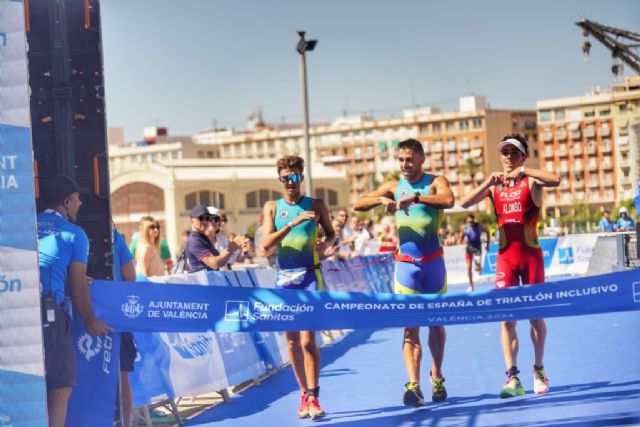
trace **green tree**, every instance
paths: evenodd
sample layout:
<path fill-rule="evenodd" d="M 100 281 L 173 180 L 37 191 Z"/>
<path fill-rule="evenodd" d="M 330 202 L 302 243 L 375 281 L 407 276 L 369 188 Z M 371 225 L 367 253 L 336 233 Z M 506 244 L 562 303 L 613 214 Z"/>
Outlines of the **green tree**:
<path fill-rule="evenodd" d="M 463 164 L 459 166 L 460 171 L 465 174 L 470 176 L 471 178 L 472 187 L 475 189 L 477 185 L 475 178 L 476 174 L 481 171 L 480 163 L 475 160 L 477 159 L 471 158 L 466 158 Z M 477 203 L 475 206 L 475 211 L 479 213 L 479 206 Z"/>

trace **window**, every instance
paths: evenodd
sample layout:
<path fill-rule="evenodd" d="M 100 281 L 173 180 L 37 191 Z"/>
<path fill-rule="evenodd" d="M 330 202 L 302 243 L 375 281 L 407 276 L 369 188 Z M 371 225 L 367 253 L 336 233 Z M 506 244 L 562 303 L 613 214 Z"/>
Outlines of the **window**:
<path fill-rule="evenodd" d="M 565 110 L 563 109 L 557 109 L 559 110 L 555 110 L 555 120 L 557 121 L 561 121 L 565 120 Z"/>
<path fill-rule="evenodd" d="M 441 127 L 440 123 L 433 123 L 432 126 L 433 132 L 436 133 L 440 132 L 441 131 Z"/>
<path fill-rule="evenodd" d="M 336 191 L 324 188 L 316 188 L 315 191 L 315 197 L 324 200 L 328 207 L 334 207 L 338 205 L 338 194 Z"/>
<path fill-rule="evenodd" d="M 201 190 L 201 191 L 190 193 L 185 196 L 185 208 L 189 210 L 197 205 L 210 206 L 214 206 L 221 209 L 225 209 L 225 196 L 221 193 L 214 191 L 205 190 Z"/>
<path fill-rule="evenodd" d="M 601 110 L 598 112 L 599 116 L 609 116 L 610 114 L 610 109 L 605 109 Z"/>
<path fill-rule="evenodd" d="M 252 209 L 261 208 L 267 201 L 272 200 L 278 199 L 282 197 L 282 193 L 277 191 L 265 189 L 258 190 L 246 193 L 246 208 Z"/>
<path fill-rule="evenodd" d="M 547 122 L 551 121 L 551 111 L 549 110 L 541 110 L 539 113 L 539 121 L 542 122 Z"/>
<path fill-rule="evenodd" d="M 467 130 L 469 128 L 468 121 L 465 119 L 459 121 L 459 126 L 460 130 Z"/>
<path fill-rule="evenodd" d="M 473 121 L 473 128 L 477 129 L 482 127 L 482 119 L 480 118 L 474 118 Z"/>

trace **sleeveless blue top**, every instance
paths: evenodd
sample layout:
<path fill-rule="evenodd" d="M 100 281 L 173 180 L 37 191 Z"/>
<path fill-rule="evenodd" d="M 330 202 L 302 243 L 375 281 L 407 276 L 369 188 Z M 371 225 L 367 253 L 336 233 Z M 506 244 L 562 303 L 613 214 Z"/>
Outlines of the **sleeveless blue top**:
<path fill-rule="evenodd" d="M 276 258 L 278 267 L 282 269 L 290 269 L 314 266 L 319 263 L 319 257 L 316 248 L 318 229 L 316 222 L 313 220 L 309 220 L 292 228 L 282 241 L 278 245 Z M 312 211 L 313 199 L 309 197 L 303 196 L 297 204 L 293 205 L 288 203 L 282 198 L 276 201 L 275 219 L 274 223 L 276 230 L 282 229 L 304 211 Z"/>
<path fill-rule="evenodd" d="M 438 231 L 442 220 L 443 210 L 420 203 L 409 206 L 407 215 L 404 210 L 398 210 L 395 215 L 399 236 L 399 254 L 407 255 L 417 259 L 438 250 L 440 246 Z M 430 195 L 430 186 L 437 176 L 425 173 L 418 183 L 412 184 L 402 177 L 398 183 L 395 197 L 396 201 L 405 196 L 409 195 L 413 196 L 417 191 L 422 195 Z"/>

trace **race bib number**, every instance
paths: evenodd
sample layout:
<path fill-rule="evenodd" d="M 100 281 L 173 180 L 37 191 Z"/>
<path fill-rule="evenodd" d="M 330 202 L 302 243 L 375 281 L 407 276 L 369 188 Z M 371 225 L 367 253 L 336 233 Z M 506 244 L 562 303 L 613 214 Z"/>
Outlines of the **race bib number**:
<path fill-rule="evenodd" d="M 302 268 L 279 270 L 276 275 L 276 285 L 279 287 L 288 287 L 298 285 L 302 283 L 304 279 L 307 272 L 306 266 Z"/>

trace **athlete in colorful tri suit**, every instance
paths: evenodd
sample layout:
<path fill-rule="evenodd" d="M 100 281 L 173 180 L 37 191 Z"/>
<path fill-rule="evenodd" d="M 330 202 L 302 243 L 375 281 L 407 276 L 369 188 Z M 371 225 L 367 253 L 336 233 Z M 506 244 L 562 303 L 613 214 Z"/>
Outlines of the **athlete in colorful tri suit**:
<path fill-rule="evenodd" d="M 423 173 L 423 166 L 425 159 L 422 145 L 418 140 L 410 139 L 401 142 L 398 147 L 398 158 L 402 177 L 399 181 L 387 182 L 377 189 L 361 197 L 354 206 L 355 210 L 365 211 L 384 204 L 387 213 L 395 213 L 399 237 L 399 250 L 395 255 L 396 265 L 394 277 L 394 293 L 411 294 L 445 294 L 447 289 L 446 272 L 438 235 L 441 222 L 443 209 L 452 207 L 455 201 L 446 177 Z M 409 381 L 405 384 L 403 401 L 406 406 L 422 406 L 426 404 L 419 384 L 422 350 L 419 334 L 419 327 L 406 327 L 404 331 L 403 354 Z M 446 337 L 444 326 L 429 327 L 429 346 L 432 357 L 432 368 L 430 372 L 432 386 L 432 400 L 436 402 L 444 401 L 447 395 L 441 370 Z"/>
<path fill-rule="evenodd" d="M 284 191 L 283 198 L 265 203 L 263 214 L 263 237 L 261 250 L 263 254 L 276 247 L 277 272 L 276 277 L 276 286 L 285 289 L 318 291 L 323 289 L 322 275 L 320 270 L 319 253 L 323 254 L 333 245 L 335 234 L 327 207 L 322 200 L 304 196 L 301 192 L 304 164 L 303 159 L 296 156 L 285 156 L 277 161 L 278 176 Z M 301 391 L 301 404 L 298 410 L 298 417 L 303 418 L 310 417 L 314 419 L 323 417 L 325 413 L 319 403 L 319 384 L 320 354 L 315 339 L 315 331 L 286 332 L 289 354 L 293 371 Z M 324 241 L 318 241 L 318 225 L 324 233 Z"/>
<path fill-rule="evenodd" d="M 467 268 L 467 273 L 469 281 L 469 286 L 467 291 L 474 291 L 473 274 L 473 268 L 479 271 L 481 267 L 482 244 L 481 235 L 483 232 L 487 234 L 487 248 L 489 244 L 489 231 L 481 224 L 475 220 L 475 215 L 471 212 L 467 217 L 463 229 L 464 243 L 466 243 L 465 254 L 465 260 Z"/>
<path fill-rule="evenodd" d="M 462 207 L 466 208 L 478 203 L 487 197 L 492 200 L 497 219 L 500 239 L 495 284 L 497 288 L 506 288 L 519 285 L 521 280 L 523 285 L 541 283 L 545 282 L 543 256 L 537 237 L 537 226 L 542 198 L 542 187 L 558 187 L 561 178 L 553 173 L 523 166 L 528 154 L 528 146 L 526 141 L 520 134 L 506 136 L 498 145 L 503 172 L 493 172 L 488 179 L 464 197 L 461 202 Z M 504 321 L 502 325 L 501 341 L 507 372 L 507 380 L 500 393 L 501 398 L 513 397 L 526 393 L 518 377 L 517 358 L 519 343 L 516 331 L 516 321 Z M 543 360 L 547 331 L 544 319 L 531 319 L 531 336 L 535 352 L 534 371 L 534 393 L 545 394 L 549 388 L 549 381 L 544 371 Z"/>

